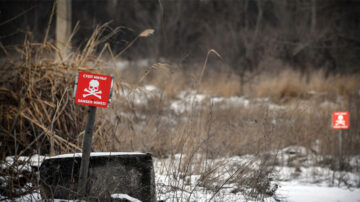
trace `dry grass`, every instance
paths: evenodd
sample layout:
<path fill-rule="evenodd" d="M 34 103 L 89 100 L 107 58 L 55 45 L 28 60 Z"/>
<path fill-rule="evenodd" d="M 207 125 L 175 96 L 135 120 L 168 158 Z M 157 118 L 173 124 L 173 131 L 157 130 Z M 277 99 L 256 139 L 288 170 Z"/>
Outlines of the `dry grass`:
<path fill-rule="evenodd" d="M 80 149 L 76 142 L 76 136 L 81 132 L 83 108 L 76 108 L 72 102 L 72 92 L 73 78 L 77 69 L 70 65 L 65 65 L 61 63 L 56 63 L 47 57 L 49 52 L 53 50 L 51 46 L 42 47 L 41 45 L 26 43 L 20 59 L 15 63 L 4 64 L 5 68 L 1 70 L 1 114 L 1 122 L 2 152 L 3 158 L 7 155 L 16 153 L 25 154 L 33 153 L 34 150 L 40 153 L 47 152 L 54 154 L 55 148 L 65 151 L 77 151 Z M 20 145 L 17 152 L 12 145 Z"/>
<path fill-rule="evenodd" d="M 1 146 L 0 144 L 2 159 L 9 155 L 27 155 L 35 153 L 52 155 L 70 152 L 77 152 L 81 151 L 82 138 L 84 133 L 86 110 L 85 106 L 75 105 L 72 99 L 74 82 L 76 72 L 83 71 L 97 73 L 106 73 L 105 65 L 109 65 L 100 57 L 107 49 L 112 56 L 110 45 L 106 43 L 98 57 L 94 54 L 96 48 L 100 42 L 104 41 L 117 32 L 119 29 L 114 29 L 110 34 L 104 34 L 107 29 L 109 24 L 108 23 L 97 27 L 82 50 L 66 55 L 53 44 L 47 42 L 46 36 L 43 43 L 37 43 L 26 40 L 23 45 L 16 48 L 17 52 L 12 55 L 2 46 L 2 50 L 6 53 L 7 57 L 2 64 L 0 80 L 0 105 L 1 115 L 0 120 L 1 124 L 0 128 Z M 98 119 L 95 129 L 95 136 L 106 137 L 106 128 L 108 124 Z M 132 42 L 133 44 L 138 38 L 150 36 L 153 32 L 153 29 L 147 29 L 139 34 Z M 128 86 L 130 85 L 116 80 L 114 87 L 115 92 L 122 88 L 123 85 Z M 114 55 L 111 61 L 115 61 Z M 120 56 L 124 50 L 117 55 Z M 128 49 L 131 45 L 125 48 Z"/>
<path fill-rule="evenodd" d="M 17 55 L 8 57 L 0 73 L 0 95 L 1 125 L 0 131 L 2 160 L 8 155 L 37 154 L 56 154 L 79 151 L 85 127 L 86 107 L 73 104 L 72 91 L 76 71 L 95 72 L 114 75 L 114 98 L 110 108 L 98 111 L 93 144 L 93 151 L 137 151 L 150 152 L 157 157 L 172 157 L 176 154 L 184 154 L 183 163 L 177 167 L 177 172 L 189 175 L 195 173 L 206 175 L 206 170 L 200 168 L 206 163 L 205 159 L 248 154 L 261 154 L 291 145 L 303 146 L 321 154 L 337 156 L 337 133 L 330 128 L 331 112 L 337 110 L 349 110 L 351 114 L 351 128 L 344 137 L 344 155 L 357 155 L 360 144 L 360 97 L 358 93 L 360 75 L 336 75 L 325 78 L 321 71 L 314 72 L 307 83 L 299 72 L 286 69 L 277 74 L 264 71 L 245 84 L 243 93 L 254 101 L 258 97 L 269 97 L 272 102 L 280 103 L 284 108 L 272 110 L 267 102 L 254 105 L 223 108 L 204 101 L 200 109 L 194 106 L 191 110 L 182 114 L 177 114 L 168 109 L 169 102 L 176 98 L 180 91 L 191 90 L 216 96 L 230 97 L 240 95 L 241 89 L 238 76 L 229 71 L 223 71 L 219 68 L 206 69 L 207 58 L 204 64 L 185 72 L 179 65 L 157 63 L 145 69 L 133 68 L 120 72 L 116 68 L 116 58 L 112 54 L 110 45 L 106 44 L 98 56 L 94 55 L 94 49 L 102 37 L 104 25 L 96 30 L 84 49 L 69 56 L 65 56 L 51 44 L 41 44 L 26 42 Z M 134 90 L 146 84 L 156 85 L 162 92 L 161 98 L 152 99 L 147 105 L 137 105 L 129 98 L 124 98 L 119 95 L 126 89 Z M 197 170 L 188 168 L 198 153 L 203 156 Z M 102 60 L 102 54 L 106 51 L 110 52 L 111 60 L 106 61 Z M 153 32 L 144 30 L 138 37 L 144 37 Z M 319 143 L 320 150 L 314 148 L 315 141 Z M 260 175 L 266 177 L 271 172 L 265 172 Z M 210 184 L 207 179 L 203 178 L 204 184 Z M 244 175 L 236 176 L 241 180 Z M 258 189 L 263 189 L 260 182 Z M 22 58 L 15 62 L 14 58 Z M 315 95 L 309 91 L 316 91 Z"/>
<path fill-rule="evenodd" d="M 344 152 L 350 155 L 359 154 L 355 147 L 360 144 L 358 139 L 359 123 L 359 93 L 360 85 L 357 81 L 360 75 L 331 75 L 326 79 L 322 71 L 314 71 L 308 82 L 297 71 L 286 69 L 277 73 L 263 72 L 246 84 L 245 97 L 249 98 L 251 102 L 256 103 L 255 98 L 271 98 L 268 102 L 250 105 L 250 107 L 244 107 L 220 108 L 204 101 L 203 106 L 209 106 L 199 110 L 195 108 L 190 112 L 180 115 L 174 115 L 166 108 L 168 103 L 182 91 L 187 90 L 196 90 L 200 93 L 223 97 L 238 96 L 240 92 L 239 78 L 235 75 L 218 69 L 209 69 L 205 73 L 199 88 L 196 84 L 197 79 L 196 75 L 200 75 L 202 69 L 193 67 L 191 73 L 184 71 L 177 66 L 168 65 L 169 73 L 153 72 L 148 75 L 140 85 L 150 84 L 155 85 L 164 91 L 163 99 L 154 101 L 148 106 L 125 105 L 118 103 L 114 110 L 121 108 L 121 112 L 129 113 L 138 118 L 134 120 L 124 119 L 124 114 L 115 113 L 120 120 L 117 126 L 118 130 L 114 132 L 123 143 L 111 146 L 120 150 L 133 150 L 150 151 L 156 155 L 161 156 L 188 151 L 192 151 L 194 146 L 198 152 L 205 152 L 211 157 L 218 157 L 224 155 L 240 155 L 250 153 L 258 153 L 293 145 L 303 146 L 313 150 L 315 142 L 320 142 L 320 148 L 317 152 L 323 154 L 337 155 L 338 145 L 337 132 L 331 129 L 331 112 L 338 110 L 350 110 L 352 129 L 346 132 L 351 135 L 345 137 L 346 147 Z M 124 70 L 131 80 L 135 80 L 136 75 L 130 70 Z M 279 104 L 280 109 L 273 109 L 268 106 L 271 102 Z M 176 123 L 171 123 L 166 119 L 173 119 Z"/>
<path fill-rule="evenodd" d="M 84 126 L 85 107 L 75 105 L 72 100 L 73 89 L 75 74 L 78 71 L 101 72 L 101 69 L 96 69 L 89 65 L 95 58 L 92 54 L 99 36 L 105 26 L 98 28 L 88 42 L 85 48 L 79 53 L 74 53 L 69 56 L 64 54 L 52 44 L 48 43 L 33 43 L 25 40 L 23 47 L 17 49 L 18 53 L 12 56 L 9 55 L 2 65 L 0 81 L 0 103 L 1 115 L 0 119 L 1 125 L 1 148 L 2 160 L 8 155 L 20 155 L 36 153 L 53 155 L 65 152 L 70 152 L 81 151 L 81 140 L 77 138 L 82 134 Z M 12 58 L 18 58 L 16 61 Z"/>
<path fill-rule="evenodd" d="M 286 70 L 277 75 L 263 75 L 259 78 L 255 88 L 256 96 L 263 97 L 272 97 L 276 99 L 287 100 L 294 98 L 307 99 L 311 97 L 311 90 L 321 94 L 326 95 L 330 98 L 331 97 L 335 97 L 339 95 L 347 97 L 360 89 L 360 83 L 357 81 L 360 79 L 360 75 L 357 74 L 353 75 L 330 75 L 327 79 L 323 71 L 313 71 L 308 82 L 306 78 L 299 73 L 293 70 Z"/>
<path fill-rule="evenodd" d="M 336 138 L 328 135 L 334 133 L 329 126 L 329 118 L 332 110 L 353 110 L 358 113 L 357 104 L 358 100 L 357 91 L 360 87 L 358 81 L 360 75 L 335 75 L 325 78 L 321 71 L 315 71 L 307 83 L 299 72 L 287 69 L 277 74 L 266 71 L 259 74 L 246 84 L 244 93 L 249 98 L 268 97 L 274 102 L 285 106 L 286 110 L 273 111 L 265 105 L 257 105 L 253 107 L 237 107 L 225 109 L 210 106 L 201 110 L 194 110 L 182 115 L 173 114 L 167 107 L 169 102 L 182 91 L 191 89 L 215 96 L 231 97 L 239 95 L 241 87 L 238 76 L 229 71 L 222 71 L 218 68 L 206 69 L 206 63 L 201 67 L 193 68 L 189 71 L 183 71 L 181 66 L 171 64 L 157 63 L 145 69 L 133 67 L 120 72 L 113 68 L 115 57 L 107 62 L 100 58 L 106 49 L 112 55 L 109 44 L 105 45 L 99 56 L 94 56 L 94 48 L 101 37 L 103 26 L 97 29 L 81 53 L 73 53 L 72 57 L 54 57 L 62 53 L 50 44 L 25 43 L 24 48 L 19 50 L 22 59 L 14 63 L 10 56 L 1 73 L 1 122 L 3 143 L 1 148 L 4 155 L 13 154 L 14 148 L 7 145 L 15 145 L 15 140 L 20 146 L 17 152 L 24 153 L 36 150 L 40 153 L 59 153 L 80 150 L 81 141 L 84 127 L 85 107 L 74 105 L 71 99 L 75 71 L 89 71 L 115 74 L 115 101 L 109 110 L 103 110 L 98 113 L 95 134 L 94 149 L 104 151 L 120 151 L 139 150 L 153 153 L 160 156 L 191 151 L 196 147 L 199 152 L 210 151 L 209 156 L 232 155 L 258 152 L 294 144 L 310 147 L 317 138 L 326 145 L 336 146 Z M 151 101 L 148 106 L 138 106 L 130 100 L 125 100 L 118 95 L 125 88 L 134 89 L 148 84 L 154 85 L 162 90 L 162 97 Z M 352 115 L 353 128 L 351 132 L 356 134 L 358 115 Z M 321 153 L 331 153 L 332 149 L 325 146 Z M 349 148 L 356 148 L 358 141 L 354 141 Z M 338 101 L 338 95 L 342 95 L 345 99 Z M 354 149 L 349 149 L 349 153 L 354 153 Z M 95 63 L 97 68 L 92 68 Z"/>
<path fill-rule="evenodd" d="M 275 72 L 268 70 L 252 73 L 247 73 L 246 77 L 253 78 L 244 84 L 244 92 L 241 93 L 241 86 L 239 76 L 227 68 L 221 66 L 206 69 L 200 84 L 198 90 L 208 94 L 226 97 L 244 95 L 254 97 L 268 97 L 277 102 L 285 103 L 295 99 L 308 99 L 312 98 L 314 93 L 322 95 L 328 99 L 332 100 L 339 95 L 346 97 L 357 92 L 360 88 L 360 84 L 358 81 L 360 78 L 360 74 L 348 75 L 329 75 L 327 78 L 322 70 L 313 70 L 308 81 L 299 71 L 295 71 L 288 67 L 284 67 L 280 70 L 275 70 Z M 185 71 L 181 66 L 175 64 L 171 64 L 166 67 L 170 69 L 171 75 L 162 73 L 158 71 L 153 72 L 147 76 L 142 84 L 149 84 L 154 85 L 166 91 L 167 95 L 175 95 L 186 89 L 194 89 L 201 73 L 202 69 L 198 66 L 187 67 Z M 141 77 L 141 72 L 145 70 L 132 67 L 122 72 L 122 79 L 131 83 L 136 83 L 136 80 Z"/>

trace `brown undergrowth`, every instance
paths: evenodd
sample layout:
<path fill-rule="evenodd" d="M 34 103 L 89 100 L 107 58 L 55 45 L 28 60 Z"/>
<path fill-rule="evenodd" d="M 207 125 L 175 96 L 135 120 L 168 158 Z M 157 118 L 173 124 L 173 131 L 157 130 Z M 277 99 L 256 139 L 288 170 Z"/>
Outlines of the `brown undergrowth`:
<path fill-rule="evenodd" d="M 93 139 L 92 151 L 136 151 L 149 152 L 158 158 L 173 157 L 177 154 L 182 154 L 181 162 L 176 167 L 176 174 L 190 176 L 194 173 L 205 174 L 212 167 L 207 167 L 206 160 L 231 156 L 249 154 L 261 156 L 268 152 L 294 145 L 304 147 L 317 154 L 338 156 L 337 132 L 331 129 L 331 112 L 338 110 L 350 110 L 350 129 L 344 132 L 342 154 L 346 156 L 359 155 L 358 149 L 360 145 L 360 112 L 359 75 L 331 75 L 327 77 L 320 71 L 314 71 L 310 78 L 306 79 L 298 72 L 285 67 L 281 71 L 273 72 L 268 70 L 246 73 L 246 78 L 251 78 L 241 86 L 238 75 L 231 70 L 222 66 L 207 68 L 207 59 L 212 53 L 221 60 L 221 56 L 214 50 L 209 51 L 203 64 L 193 68 L 169 63 L 155 63 L 144 69 L 131 66 L 121 71 L 117 67 L 118 58 L 112 53 L 110 44 L 106 44 L 97 56 L 95 53 L 96 43 L 108 37 L 102 35 L 106 24 L 96 30 L 83 50 L 65 55 L 51 43 L 32 43 L 27 41 L 17 49 L 17 54 L 11 55 L 3 48 L 8 57 L 3 61 L 0 76 L 0 114 L 1 160 L 10 155 L 18 156 L 35 154 L 50 155 L 81 151 L 81 145 L 84 132 L 86 116 L 86 107 L 74 104 L 72 97 L 75 75 L 79 71 L 114 75 L 114 91 L 113 100 L 109 108 L 98 110 Z M 191 96 L 185 111 L 179 113 L 170 108 L 175 101 L 182 101 L 180 97 L 184 92 Z M 211 98 L 245 100 L 243 104 L 229 105 L 224 101 L 217 103 L 211 102 Z M 253 184 L 252 188 L 261 190 L 255 191 L 261 198 L 268 187 L 258 187 Z M 147 85 L 155 85 L 159 92 L 149 93 L 143 88 Z M 153 32 L 146 29 L 133 40 L 126 49 L 138 38 L 147 36 Z M 199 153 L 202 157 L 197 169 L 193 167 L 194 159 Z M 142 105 L 132 98 L 140 93 L 144 95 Z M 199 103 L 195 101 L 196 93 L 207 96 Z M 265 177 L 272 173 L 270 166 L 267 171 Z M 202 179 L 205 187 L 212 184 L 206 185 L 207 179 Z M 220 190 L 213 187 L 214 195 Z M 234 180 L 230 178 L 223 183 Z"/>
<path fill-rule="evenodd" d="M 263 71 L 246 84 L 244 93 L 240 94 L 240 87 L 239 78 L 230 71 L 224 71 L 220 68 L 214 70 L 214 68 L 205 73 L 201 83 L 197 85 L 198 77 L 202 69 L 193 67 L 192 72 L 184 71 L 177 65 L 166 65 L 170 70 L 165 73 L 157 71 L 152 72 L 137 85 L 154 85 L 162 91 L 161 97 L 155 97 L 146 105 L 140 105 L 130 102 L 125 103 L 121 101 L 113 103 L 112 120 L 117 117 L 116 128 L 111 134 L 116 134 L 118 141 L 111 142 L 112 148 L 118 148 L 122 150 L 133 150 L 150 151 L 159 156 L 164 156 L 185 151 L 191 151 L 190 147 L 196 147 L 198 151 L 211 152 L 210 156 L 216 157 L 224 155 L 237 155 L 264 152 L 268 150 L 274 150 L 292 145 L 303 146 L 319 154 L 330 155 L 338 155 L 338 131 L 334 131 L 331 127 L 331 117 L 333 111 L 346 110 L 351 112 L 350 130 L 345 131 L 343 152 L 349 155 L 354 155 L 358 154 L 356 147 L 360 145 L 359 136 L 359 111 L 360 97 L 359 93 L 360 85 L 360 75 L 331 75 L 327 77 L 322 71 L 313 71 L 309 80 L 303 77 L 301 73 L 285 67 L 280 72 Z M 193 91 L 213 97 L 231 98 L 236 97 L 247 99 L 250 104 L 246 106 L 223 107 L 227 104 L 212 105 L 209 99 L 202 100 L 201 109 L 193 107 L 191 111 L 180 114 L 175 113 L 169 109 L 169 104 L 178 99 L 179 93 Z M 148 70 L 131 67 L 122 71 L 125 75 L 123 79 L 130 82 L 139 76 L 139 72 Z"/>
<path fill-rule="evenodd" d="M 278 73 L 263 71 L 244 85 L 245 91 L 241 94 L 238 76 L 230 71 L 222 71 L 222 67 L 206 69 L 206 60 L 202 67 L 184 70 L 180 65 L 156 63 L 145 69 L 131 67 L 121 71 L 117 70 L 115 56 L 107 61 L 102 60 L 102 55 L 107 51 L 112 55 L 110 45 L 106 44 L 98 56 L 94 56 L 94 49 L 101 34 L 101 26 L 90 39 L 85 48 L 80 52 L 64 57 L 58 49 L 49 43 L 31 43 L 26 41 L 16 56 L 18 60 L 11 56 L 4 63 L 1 72 L 1 133 L 2 141 L 1 148 L 3 157 L 10 154 L 49 153 L 58 153 L 80 151 L 86 113 L 86 107 L 73 104 L 72 91 L 76 71 L 85 71 L 112 74 L 115 80 L 114 91 L 114 101 L 109 109 L 98 111 L 93 149 L 103 151 L 120 151 L 139 150 L 153 153 L 161 156 L 190 150 L 186 148 L 196 145 L 202 150 L 211 151 L 212 156 L 227 154 L 255 153 L 267 149 L 274 149 L 279 146 L 294 145 L 302 145 L 310 148 L 315 140 L 319 140 L 324 146 L 320 153 L 330 154 L 335 150 L 327 145 L 335 146 L 337 141 L 330 127 L 331 112 L 335 110 L 350 110 L 352 127 L 349 131 L 349 145 L 347 153 L 356 154 L 355 149 L 358 144 L 359 91 L 358 75 L 331 75 L 327 77 L 320 71 L 314 71 L 309 80 L 304 79 L 300 73 L 286 68 Z M 245 96 L 250 103 L 259 98 L 268 98 L 267 104 L 250 104 L 250 107 L 239 106 L 227 108 L 211 105 L 205 99 L 204 107 L 200 110 L 195 107 L 189 112 L 177 114 L 168 109 L 170 103 L 176 98 L 180 92 L 191 90 L 212 96 L 230 97 L 235 96 Z M 131 100 L 120 96 L 124 89 L 142 91 L 142 85 L 156 85 L 161 91 L 161 97 L 148 95 L 153 98 L 145 105 L 138 105 Z M 270 103 L 276 103 L 279 110 L 270 109 Z M 217 53 L 209 51 L 208 55 Z"/>

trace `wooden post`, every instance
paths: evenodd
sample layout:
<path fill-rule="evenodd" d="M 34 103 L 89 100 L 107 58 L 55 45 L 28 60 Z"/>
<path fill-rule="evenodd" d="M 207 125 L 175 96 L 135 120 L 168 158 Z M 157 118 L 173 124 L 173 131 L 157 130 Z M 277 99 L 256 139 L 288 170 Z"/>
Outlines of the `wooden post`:
<path fill-rule="evenodd" d="M 342 130 L 339 130 L 338 136 L 339 148 L 339 154 L 338 165 L 338 169 L 341 170 L 342 168 Z"/>
<path fill-rule="evenodd" d="M 79 178 L 78 183 L 78 189 L 77 191 L 80 196 L 84 196 L 86 193 L 86 188 L 88 172 L 90 154 L 91 150 L 92 139 L 94 126 L 96 111 L 96 107 L 92 106 L 89 106 L 88 110 L 88 114 L 86 127 L 85 134 L 83 141 L 83 145 L 82 158 L 81 162 Z"/>
<path fill-rule="evenodd" d="M 57 47 L 61 50 L 61 54 L 65 57 L 69 55 L 71 50 L 70 45 L 71 26 L 72 14 L 71 4 L 71 0 L 57 0 L 56 4 L 57 8 L 56 13 L 56 43 Z"/>

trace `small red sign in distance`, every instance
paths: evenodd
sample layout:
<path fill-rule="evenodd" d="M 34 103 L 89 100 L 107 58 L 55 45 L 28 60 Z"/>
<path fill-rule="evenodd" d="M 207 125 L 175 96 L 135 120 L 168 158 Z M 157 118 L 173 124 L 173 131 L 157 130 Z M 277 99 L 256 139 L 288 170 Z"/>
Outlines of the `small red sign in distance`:
<path fill-rule="evenodd" d="M 108 106 L 110 94 L 112 86 L 112 77 L 107 75 L 94 74 L 85 72 L 79 72 L 77 78 L 77 84 L 75 87 L 75 103 L 78 104 L 92 106 L 105 108 Z"/>
<path fill-rule="evenodd" d="M 333 112 L 332 119 L 332 125 L 333 129 L 349 129 L 349 112 L 347 111 L 335 111 L 337 112 Z"/>

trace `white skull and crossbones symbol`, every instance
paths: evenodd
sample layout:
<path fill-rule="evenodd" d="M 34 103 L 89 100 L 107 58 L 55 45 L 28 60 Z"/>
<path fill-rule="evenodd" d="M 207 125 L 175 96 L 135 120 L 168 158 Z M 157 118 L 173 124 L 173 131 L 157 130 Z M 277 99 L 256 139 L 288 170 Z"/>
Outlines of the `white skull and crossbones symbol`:
<path fill-rule="evenodd" d="M 335 124 L 337 125 L 335 126 L 341 125 L 345 126 L 345 121 L 343 115 L 339 115 L 337 119 Z"/>
<path fill-rule="evenodd" d="M 94 79 L 89 82 L 89 87 L 84 89 L 84 91 L 90 93 L 88 94 L 84 94 L 83 96 L 84 98 L 91 95 L 95 96 L 100 99 L 101 99 L 101 95 L 98 94 L 102 94 L 102 91 L 98 91 L 99 89 L 99 81 Z"/>

